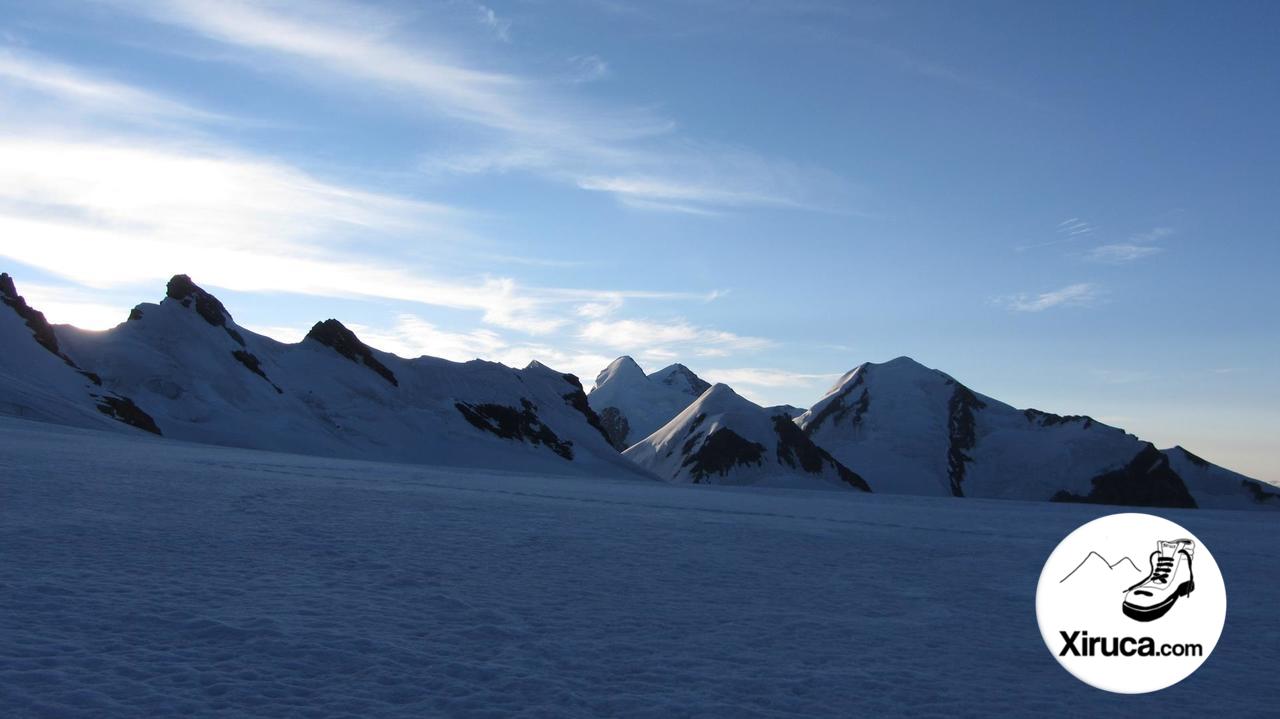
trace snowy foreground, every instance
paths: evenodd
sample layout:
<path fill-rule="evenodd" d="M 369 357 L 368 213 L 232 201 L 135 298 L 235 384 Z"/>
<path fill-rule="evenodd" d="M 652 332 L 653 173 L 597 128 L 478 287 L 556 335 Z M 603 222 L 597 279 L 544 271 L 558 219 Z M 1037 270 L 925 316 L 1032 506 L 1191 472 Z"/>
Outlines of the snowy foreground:
<path fill-rule="evenodd" d="M 971 716 L 995 714 L 1061 716 L 1254 716 L 1274 712 L 1276 667 L 1280 667 L 1280 563 L 1275 559 L 1280 523 L 1271 513 L 1156 510 L 1196 533 L 1214 553 L 1228 584 L 1228 621 L 1218 648 L 1200 670 L 1181 684 L 1150 697 L 1110 695 L 1081 684 L 1060 668 L 1041 642 L 1034 614 L 1034 590 L 1042 563 L 1065 533 L 1108 509 L 1076 505 L 663 485 L 638 481 L 543 477 L 311 458 L 111 435 L 2 418 L 0 422 L 0 716 L 272 716 Z"/>

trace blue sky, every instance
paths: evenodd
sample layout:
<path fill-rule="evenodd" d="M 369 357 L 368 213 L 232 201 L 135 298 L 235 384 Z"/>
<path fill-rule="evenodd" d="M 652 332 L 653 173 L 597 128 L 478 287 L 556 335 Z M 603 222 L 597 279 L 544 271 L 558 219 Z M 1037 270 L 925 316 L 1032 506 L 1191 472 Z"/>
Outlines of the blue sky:
<path fill-rule="evenodd" d="M 1087 413 L 1166 446 L 1176 443 L 1253 476 L 1280 482 L 1273 454 L 1280 431 L 1278 244 L 1280 57 L 1273 40 L 1280 10 L 1269 3 L 1118 3 L 543 0 L 356 3 L 120 0 L 23 2 L 0 3 L 0 255 L 26 295 L 54 320 L 102 329 L 120 321 L 135 302 L 159 300 L 166 277 L 184 271 L 220 295 L 242 325 L 292 341 L 318 319 L 339 317 L 371 344 L 403 354 L 486 358 L 521 365 L 534 357 L 590 380 L 615 355 L 632 354 L 650 371 L 677 360 L 764 403 L 810 404 L 850 366 L 907 354 L 1005 402 L 1063 413 Z"/>

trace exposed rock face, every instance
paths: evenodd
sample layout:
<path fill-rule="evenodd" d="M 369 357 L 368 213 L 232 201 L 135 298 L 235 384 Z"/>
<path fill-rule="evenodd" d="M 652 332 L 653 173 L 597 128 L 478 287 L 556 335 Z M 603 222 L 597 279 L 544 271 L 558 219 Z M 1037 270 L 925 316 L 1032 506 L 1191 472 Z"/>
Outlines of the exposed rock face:
<path fill-rule="evenodd" d="M 1093 486 L 1090 492 L 1084 496 L 1063 490 L 1053 496 L 1051 501 L 1123 505 L 1150 507 L 1195 508 L 1197 504 L 1179 475 L 1170 468 L 1168 458 L 1148 442 L 1135 458 L 1123 468 L 1102 474 L 1090 480 Z"/>
<path fill-rule="evenodd" d="M 773 414 L 773 420 L 778 439 L 776 453 L 780 463 L 790 467 L 799 469 L 811 474 L 821 474 L 827 467 L 833 467 L 842 481 L 857 489 L 864 491 L 872 491 L 863 478 L 837 461 L 828 453 L 813 443 L 793 421 L 784 415 Z"/>
<path fill-rule="evenodd" d="M 85 378 L 96 387 L 101 387 L 104 383 L 98 374 L 83 369 L 63 351 L 55 330 L 45 317 L 43 313 L 29 306 L 24 298 L 18 294 L 14 281 L 7 273 L 0 273 L 0 302 L 13 310 L 31 332 L 30 337 L 43 349 L 58 359 L 65 368 L 69 378 L 81 378 L 68 383 L 74 388 L 66 398 L 79 405 L 87 399 L 101 413 L 121 422 L 158 435 L 160 431 L 155 421 L 131 399 L 114 392 L 107 392 L 78 386 Z M 44 380 L 52 379 L 46 374 Z"/>
<path fill-rule="evenodd" d="M 166 288 L 166 296 L 180 303 L 185 307 L 194 307 L 195 311 L 210 325 L 223 328 L 239 345 L 244 346 L 243 337 L 234 329 L 227 324 L 231 317 L 223 305 L 217 298 L 194 283 L 188 275 L 181 274 L 171 277 Z M 129 319 L 135 319 L 132 312 Z M 142 313 L 137 312 L 139 319 Z"/>
<path fill-rule="evenodd" d="M 569 383 L 574 387 L 572 391 L 563 395 L 566 402 L 584 416 L 590 426 L 596 429 L 612 445 L 614 445 L 606 429 L 597 413 L 590 407 L 587 396 L 577 376 L 570 373 L 562 374 L 565 381 Z"/>
<path fill-rule="evenodd" d="M 721 428 L 711 433 L 696 451 L 689 451 L 681 465 L 686 468 L 695 483 L 701 483 L 713 475 L 727 476 L 732 469 L 738 466 L 762 466 L 765 447 L 759 443 L 748 441 L 731 429 Z M 696 442 L 696 438 L 690 438 L 689 442 Z"/>
<path fill-rule="evenodd" d="M 963 497 L 963 484 L 967 463 L 973 460 L 966 452 L 972 449 L 976 441 L 975 426 L 975 410 L 985 409 L 986 404 L 976 397 L 972 391 L 958 383 L 954 383 L 955 389 L 949 402 L 949 421 L 948 474 L 952 496 Z"/>
<path fill-rule="evenodd" d="M 610 406 L 603 409 L 599 415 L 601 424 L 605 433 L 606 438 L 612 446 L 621 451 L 627 448 L 627 438 L 630 433 L 630 426 L 626 416 L 616 407 Z"/>
<path fill-rule="evenodd" d="M 811 411 L 804 425 L 805 434 L 811 436 L 828 424 L 844 424 L 847 417 L 851 426 L 856 427 L 870 406 L 870 395 L 865 383 L 867 372 L 865 367 L 855 374 L 850 382 L 846 383 L 831 400 L 815 412 Z"/>
<path fill-rule="evenodd" d="M 626 450 L 623 455 L 665 479 L 680 482 L 838 489 L 843 487 L 869 491 L 869 486 L 862 478 L 812 442 L 785 413 L 772 412 L 741 397 L 726 385 L 716 384 L 666 425 Z"/>
<path fill-rule="evenodd" d="M 124 423 L 157 435 L 162 434 L 154 419 L 141 409 L 129 398 L 112 394 L 97 396 L 98 402 L 98 409 L 104 414 Z"/>
<path fill-rule="evenodd" d="M 58 340 L 53 328 L 41 312 L 29 306 L 24 297 L 18 294 L 13 279 L 6 273 L 0 273 L 0 301 L 14 310 L 25 322 L 37 343 L 72 367 L 76 366 L 74 362 L 60 350 Z M 94 384 L 100 384 L 99 380 Z"/>
<path fill-rule="evenodd" d="M 311 339 L 333 349 L 343 356 L 370 369 L 394 386 L 398 386 L 399 382 L 393 372 L 374 356 L 370 348 L 358 339 L 356 335 L 336 319 L 330 319 L 316 323 L 308 333 L 305 339 Z"/>
<path fill-rule="evenodd" d="M 475 427 L 503 438 L 544 445 L 566 460 L 573 460 L 572 442 L 562 440 L 548 427 L 539 420 L 535 406 L 529 400 L 521 398 L 521 409 L 503 405 L 490 403 L 473 405 L 461 402 L 455 403 L 456 409 Z"/>
<path fill-rule="evenodd" d="M 277 393 L 283 393 L 283 390 L 272 382 L 261 366 L 261 362 L 257 356 L 245 350 L 232 350 L 233 357 L 253 373 L 270 383 Z"/>

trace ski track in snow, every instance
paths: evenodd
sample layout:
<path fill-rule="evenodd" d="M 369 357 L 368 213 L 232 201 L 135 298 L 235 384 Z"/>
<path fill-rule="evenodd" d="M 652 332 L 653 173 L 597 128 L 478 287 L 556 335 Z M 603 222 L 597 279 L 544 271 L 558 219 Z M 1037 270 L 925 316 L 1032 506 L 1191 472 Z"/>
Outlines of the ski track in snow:
<path fill-rule="evenodd" d="M 1116 508 L 845 493 L 678 486 L 332 460 L 124 437 L 0 418 L 0 714 L 11 717 L 249 716 L 278 717 L 568 716 L 711 717 L 852 716 L 1258 716 L 1271 705 L 1274 667 L 1280 666 L 1280 620 L 1273 608 L 1280 568 L 1271 555 L 1280 533 L 1270 513 L 1155 510 L 1195 532 L 1213 551 L 1227 580 L 1229 617 L 1219 646 L 1201 669 L 1179 685 L 1148 697 L 1112 695 L 1083 685 L 1060 668 L 1039 638 L 1033 595 L 1043 560 L 1070 529 Z"/>

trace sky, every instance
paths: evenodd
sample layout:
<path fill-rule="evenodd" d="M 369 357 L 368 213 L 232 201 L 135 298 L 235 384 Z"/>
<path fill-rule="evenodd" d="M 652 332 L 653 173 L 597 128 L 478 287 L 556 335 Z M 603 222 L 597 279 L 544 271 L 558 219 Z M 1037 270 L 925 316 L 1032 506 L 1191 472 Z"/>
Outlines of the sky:
<path fill-rule="evenodd" d="M 239 0 L 0 0 L 0 266 L 51 320 L 101 330 L 121 322 L 136 303 L 160 301 L 167 277 L 182 272 L 218 295 L 243 327 L 296 342 L 315 321 L 336 316 L 372 345 L 404 356 L 479 357 L 522 367 L 533 358 L 591 381 L 612 358 L 629 353 L 650 372 L 677 361 L 764 404 L 812 405 L 845 370 L 906 354 L 1014 406 L 1093 416 L 1165 447 L 1176 444 L 1254 477 L 1280 482 L 1274 451 L 1280 434 L 1280 249 L 1280 54 L 1273 41 L 1280 5 L 1237 2 L 828 2 L 824 0 L 475 0 L 254 2 Z"/>

